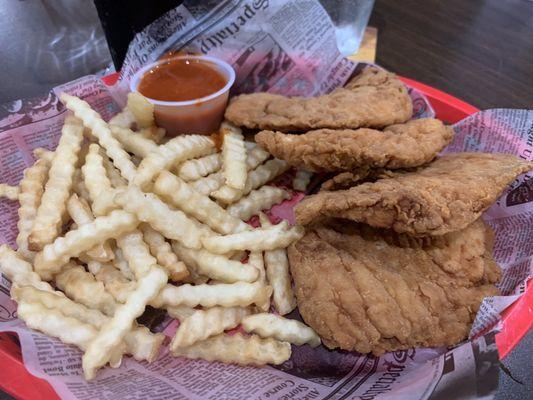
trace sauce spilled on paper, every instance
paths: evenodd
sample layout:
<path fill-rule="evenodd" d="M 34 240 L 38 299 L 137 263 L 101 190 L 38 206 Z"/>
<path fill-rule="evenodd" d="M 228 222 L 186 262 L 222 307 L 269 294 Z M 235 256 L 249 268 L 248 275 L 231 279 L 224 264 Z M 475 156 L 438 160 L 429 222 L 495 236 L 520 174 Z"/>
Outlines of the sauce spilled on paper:
<path fill-rule="evenodd" d="M 145 73 L 140 82 L 138 87 L 138 91 L 145 96 L 154 100 L 167 101 L 188 101 L 202 98 L 210 95 L 220 90 L 226 85 L 227 81 L 225 77 L 207 63 L 201 60 L 187 59 L 182 59 L 172 60 L 156 66 Z"/>

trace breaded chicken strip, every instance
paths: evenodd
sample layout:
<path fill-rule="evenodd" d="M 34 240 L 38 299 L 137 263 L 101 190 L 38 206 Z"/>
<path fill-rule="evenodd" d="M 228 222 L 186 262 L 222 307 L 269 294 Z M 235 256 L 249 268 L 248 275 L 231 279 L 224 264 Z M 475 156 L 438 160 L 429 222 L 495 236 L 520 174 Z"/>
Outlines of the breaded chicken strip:
<path fill-rule="evenodd" d="M 321 184 L 320 191 L 329 191 L 346 190 L 358 184 L 365 182 L 371 175 L 373 169 L 366 167 L 362 167 L 355 170 L 342 172 L 336 175 L 325 181 Z"/>
<path fill-rule="evenodd" d="M 269 131 L 262 131 L 255 136 L 256 142 L 276 157 L 285 160 L 291 165 L 317 172 L 324 172 L 347 171 L 362 167 L 397 169 L 398 168 L 415 167 L 429 162 L 453 139 L 453 130 L 436 119 L 423 119 L 413 120 L 406 123 L 389 126 L 382 131 L 365 128 L 354 130 L 337 130 L 325 129 L 310 131 L 304 134 L 298 135 Z"/>
<path fill-rule="evenodd" d="M 501 277 L 499 268 L 492 259 L 492 231 L 479 219 L 464 230 L 429 240 L 423 240 L 358 225 L 350 221 L 338 220 L 328 225 L 315 225 L 310 227 L 304 237 L 289 247 L 288 253 L 300 312 L 305 322 L 317 332 L 327 347 L 380 355 L 385 352 L 417 347 L 454 345 L 467 338 L 472 323 L 483 297 L 499 294 L 494 284 Z"/>
<path fill-rule="evenodd" d="M 324 191 L 306 198 L 295 207 L 296 220 L 300 224 L 306 225 L 322 216 L 344 218 L 364 223 L 379 228 L 390 228 L 400 233 L 406 233 L 417 236 L 440 235 L 465 228 L 479 217 L 501 194 L 504 190 L 518 175 L 533 170 L 533 163 L 508 154 L 466 153 L 446 154 L 432 163 L 426 168 L 370 183 L 365 183 L 346 190 L 330 192 Z"/>
<path fill-rule="evenodd" d="M 320 188 L 321 191 L 329 191 L 346 190 L 356 185 L 368 182 L 374 182 L 379 179 L 391 178 L 404 173 L 416 171 L 416 168 L 391 170 L 379 168 L 375 169 L 367 167 L 362 167 L 355 170 L 342 172 L 323 182 Z"/>
<path fill-rule="evenodd" d="M 305 130 L 321 128 L 340 128 L 381 127 L 404 122 L 410 119 L 412 115 L 412 103 L 405 86 L 395 75 L 374 67 L 369 67 L 350 81 L 344 87 L 336 89 L 329 94 L 321 96 L 308 98 L 298 97 L 286 97 L 281 95 L 266 93 L 257 93 L 240 95 L 234 98 L 226 109 L 225 118 L 237 125 L 250 128 L 286 130 Z"/>

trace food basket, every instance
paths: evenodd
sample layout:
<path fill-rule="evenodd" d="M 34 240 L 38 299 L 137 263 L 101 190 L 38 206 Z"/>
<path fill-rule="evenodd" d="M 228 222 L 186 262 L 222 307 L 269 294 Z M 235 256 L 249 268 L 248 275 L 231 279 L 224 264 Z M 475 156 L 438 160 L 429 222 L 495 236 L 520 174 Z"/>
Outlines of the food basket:
<path fill-rule="evenodd" d="M 50 385 L 45 381 L 30 374 L 24 366 L 17 336 L 11 333 L 0 333 L 0 363 L 2 370 L 0 381 L 0 388 L 16 398 L 21 399 L 57 399 L 58 397 Z M 528 282 L 526 293 L 503 312 L 500 331 L 495 337 L 501 360 L 510 352 L 527 332 L 533 323 L 533 279 Z M 425 94 L 435 111 L 437 118 L 449 123 L 454 123 L 478 111 L 477 108 L 454 97 L 431 87 L 410 79 L 402 78 L 405 83 Z M 103 78 L 104 83 L 111 85 L 116 82 L 119 74 L 113 74 Z M 3 313 L 0 308 L 0 319 Z"/>

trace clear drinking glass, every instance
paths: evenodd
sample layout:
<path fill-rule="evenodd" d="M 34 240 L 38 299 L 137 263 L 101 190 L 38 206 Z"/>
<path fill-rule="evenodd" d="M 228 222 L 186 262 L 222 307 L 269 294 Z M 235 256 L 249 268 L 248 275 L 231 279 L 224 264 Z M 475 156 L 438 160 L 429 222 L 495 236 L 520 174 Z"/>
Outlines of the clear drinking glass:
<path fill-rule="evenodd" d="M 354 54 L 359 48 L 374 4 L 374 0 L 319 0 L 328 13 L 335 27 L 337 46 L 340 52 L 344 56 L 348 56 Z"/>

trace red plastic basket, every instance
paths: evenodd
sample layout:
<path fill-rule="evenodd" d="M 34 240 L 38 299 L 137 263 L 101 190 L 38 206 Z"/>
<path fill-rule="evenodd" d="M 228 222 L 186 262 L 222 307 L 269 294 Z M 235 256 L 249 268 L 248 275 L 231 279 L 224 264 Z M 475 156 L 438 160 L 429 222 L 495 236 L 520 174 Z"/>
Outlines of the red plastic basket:
<path fill-rule="evenodd" d="M 16 335 L 8 333 L 0 333 L 0 365 L 2 365 L 2 377 L 0 381 L 0 388 L 17 399 L 47 400 L 58 399 L 57 394 L 47 382 L 30 374 L 23 365 L 20 349 Z M 533 325 L 533 280 L 530 280 L 525 294 L 503 312 L 503 322 L 501 332 L 496 335 L 496 342 L 502 359 L 510 352 Z M 405 83 L 412 87 L 417 89 L 426 95 L 434 109 L 438 118 L 449 123 L 454 123 L 480 110 L 479 109 L 439 90 L 410 79 L 402 78 Z M 118 78 L 118 74 L 113 74 L 103 78 L 104 83 L 111 85 L 115 83 Z"/>

